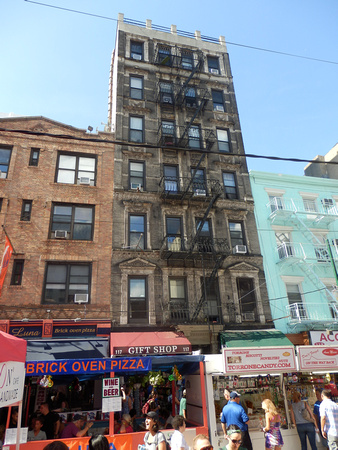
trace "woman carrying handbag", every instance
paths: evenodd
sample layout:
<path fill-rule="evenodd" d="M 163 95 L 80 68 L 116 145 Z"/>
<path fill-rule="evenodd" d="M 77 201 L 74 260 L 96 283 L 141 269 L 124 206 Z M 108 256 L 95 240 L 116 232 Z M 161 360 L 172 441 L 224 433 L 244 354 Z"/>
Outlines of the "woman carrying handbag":
<path fill-rule="evenodd" d="M 312 450 L 317 450 L 316 441 L 316 432 L 319 432 L 317 425 L 316 420 L 307 402 L 301 400 L 301 395 L 299 392 L 295 391 L 293 395 L 290 413 L 291 413 L 292 423 L 296 426 L 297 430 L 301 443 L 301 450 L 307 450 L 307 443 L 306 438 L 308 437 L 310 444 Z"/>

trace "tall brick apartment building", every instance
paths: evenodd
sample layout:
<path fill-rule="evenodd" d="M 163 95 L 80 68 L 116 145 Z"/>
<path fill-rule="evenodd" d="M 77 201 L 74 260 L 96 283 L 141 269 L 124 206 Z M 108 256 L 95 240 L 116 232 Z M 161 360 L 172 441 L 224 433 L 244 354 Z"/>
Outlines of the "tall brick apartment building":
<path fill-rule="evenodd" d="M 42 117 L 0 118 L 0 204 L 1 240 L 3 244 L 6 232 L 14 249 L 0 298 L 0 320 L 66 319 L 110 319 L 110 287 L 112 232 L 112 215 L 114 150 L 111 133 L 92 134 Z"/>
<path fill-rule="evenodd" d="M 115 148 L 114 177 L 112 283 L 112 316 L 115 326 L 132 330 L 167 325 L 182 330 L 193 344 L 207 351 L 217 351 L 218 333 L 224 329 L 259 329 L 271 327 L 270 312 L 254 215 L 254 208 L 248 175 L 228 54 L 224 38 L 215 41 L 203 39 L 198 31 L 193 35 L 179 33 L 174 25 L 169 29 L 153 26 L 149 19 L 144 26 L 127 21 L 120 13 L 118 22 L 116 44 L 112 59 L 110 83 L 109 114 L 109 126 L 119 144 Z"/>

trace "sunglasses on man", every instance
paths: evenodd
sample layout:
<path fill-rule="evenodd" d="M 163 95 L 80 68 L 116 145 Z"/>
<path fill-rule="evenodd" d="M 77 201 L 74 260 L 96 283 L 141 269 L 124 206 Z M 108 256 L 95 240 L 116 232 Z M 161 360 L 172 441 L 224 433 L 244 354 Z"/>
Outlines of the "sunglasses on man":
<path fill-rule="evenodd" d="M 242 442 L 242 440 L 237 440 L 229 438 L 233 444 L 238 445 L 236 444 L 240 445 Z"/>

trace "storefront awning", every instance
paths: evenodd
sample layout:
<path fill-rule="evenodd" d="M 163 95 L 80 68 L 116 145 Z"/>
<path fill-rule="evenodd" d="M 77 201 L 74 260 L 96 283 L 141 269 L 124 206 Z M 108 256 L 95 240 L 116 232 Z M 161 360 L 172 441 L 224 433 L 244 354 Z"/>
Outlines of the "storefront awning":
<path fill-rule="evenodd" d="M 235 347 L 241 348 L 242 347 L 263 347 L 284 346 L 288 346 L 293 345 L 289 339 L 281 332 L 278 330 L 259 330 L 255 331 L 229 331 L 220 333 L 221 346 L 230 348 Z"/>
<path fill-rule="evenodd" d="M 148 356 L 153 355 L 166 355 L 187 354 L 191 353 L 191 344 L 187 338 L 182 334 L 171 331 L 163 331 L 159 332 L 156 331 L 152 332 L 141 332 L 111 333 L 111 357 L 122 356 L 131 356 L 144 355 Z"/>
<path fill-rule="evenodd" d="M 27 341 L 27 361 L 45 361 L 54 360 L 77 359 L 84 359 L 107 358 L 108 357 L 108 339 L 77 339 L 69 340 L 65 339 L 63 340 L 31 340 Z"/>

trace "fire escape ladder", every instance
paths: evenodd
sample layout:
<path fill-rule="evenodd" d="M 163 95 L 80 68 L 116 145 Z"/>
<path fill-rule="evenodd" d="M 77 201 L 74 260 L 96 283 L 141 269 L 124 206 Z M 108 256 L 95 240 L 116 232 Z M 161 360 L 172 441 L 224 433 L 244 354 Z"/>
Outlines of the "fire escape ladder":
<path fill-rule="evenodd" d="M 293 220 L 294 223 L 297 227 L 305 236 L 305 237 L 311 241 L 315 240 L 317 244 L 322 245 L 323 245 L 323 242 L 319 240 L 317 236 L 308 228 L 304 221 L 300 218 L 296 210 L 293 216 L 295 220 Z"/>
<path fill-rule="evenodd" d="M 190 121 L 186 126 L 182 134 L 182 136 L 180 136 L 179 143 L 178 145 L 181 146 L 182 143 L 189 130 L 195 119 L 204 106 L 207 101 L 206 94 L 207 94 L 205 91 L 204 96 L 201 100 L 200 99 L 199 105 L 196 109 Z"/>
<path fill-rule="evenodd" d="M 313 269 L 312 266 L 307 263 L 303 260 L 299 266 L 304 273 L 308 276 L 309 280 L 311 280 L 315 287 L 319 289 L 320 291 L 324 291 L 328 300 L 329 298 L 331 302 L 337 304 L 336 298 L 323 282 L 321 280 Z"/>

